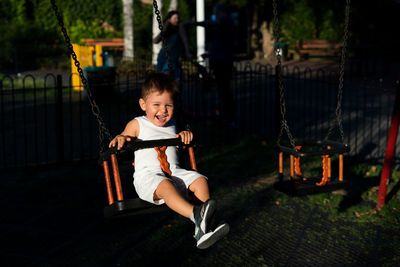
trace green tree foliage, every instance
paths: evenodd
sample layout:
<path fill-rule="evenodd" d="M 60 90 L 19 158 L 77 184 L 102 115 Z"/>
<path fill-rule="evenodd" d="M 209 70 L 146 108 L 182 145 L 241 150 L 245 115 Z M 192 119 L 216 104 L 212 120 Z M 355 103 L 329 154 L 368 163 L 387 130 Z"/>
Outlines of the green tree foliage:
<path fill-rule="evenodd" d="M 343 30 L 344 18 L 343 16 L 343 21 L 341 24 L 337 23 L 338 24 L 333 24 L 332 21 L 334 21 L 334 17 L 333 10 L 329 10 L 327 11 L 326 11 L 325 15 L 321 24 L 320 23 L 318 38 L 322 39 L 333 40 L 340 40 L 343 38 L 342 34 Z"/>
<path fill-rule="evenodd" d="M 18 69 L 39 67 L 47 64 L 37 55 L 48 55 L 55 58 L 48 60 L 50 65 L 57 61 L 57 57 L 67 61 L 68 52 L 56 18 L 53 11 L 50 0 L 37 1 L 33 0 L 0 0 L 0 41 L 2 45 L 2 52 L 0 56 L 0 69 Z M 67 0 L 63 1 L 57 0 L 56 3 L 63 17 L 64 23 L 72 42 L 79 43 L 82 38 L 102 38 L 123 37 L 123 23 L 122 0 Z M 152 43 L 152 25 L 153 8 L 151 4 L 145 4 L 141 1 L 134 1 L 135 55 L 151 55 Z M 188 20 L 192 11 L 187 1 L 179 1 L 178 9 L 183 19 Z M 163 14 L 165 15 L 170 2 L 165 0 Z"/>
<path fill-rule="evenodd" d="M 134 1 L 134 34 L 135 38 L 134 39 L 135 57 L 151 56 L 152 48 L 152 24 L 153 6 L 148 4 L 144 4 L 140 1 Z"/>
<path fill-rule="evenodd" d="M 47 61 L 37 55 L 47 56 L 50 66 L 58 56 L 65 60 L 68 55 L 63 38 L 49 0 L 0 0 L 0 41 L 2 48 L 0 55 L 0 69 L 14 69 L 41 67 Z M 325 39 L 338 40 L 343 37 L 343 31 L 345 0 L 277 0 L 279 8 L 278 12 L 280 23 L 280 41 L 292 44 L 299 39 Z M 122 37 L 123 24 L 122 1 L 118 0 L 57 0 L 56 2 L 63 17 L 66 28 L 73 42 L 78 42 L 83 38 L 99 38 Z M 352 1 L 351 10 L 350 29 L 352 42 L 363 39 L 372 42 L 380 41 L 385 43 L 385 38 L 399 38 L 393 32 L 393 27 L 396 23 L 400 4 L 392 0 L 375 1 L 371 0 Z M 266 20 L 269 30 L 272 23 L 272 0 L 205 0 L 205 18 L 210 18 L 214 4 L 218 2 L 225 3 L 231 11 L 236 11 L 240 13 L 241 32 L 242 41 L 247 45 L 246 39 L 250 37 L 249 28 L 255 24 L 253 18 L 257 18 L 256 25 L 260 26 Z M 151 4 L 145 4 L 141 1 L 137 0 L 134 5 L 135 56 L 151 55 L 153 9 Z M 178 9 L 182 20 L 192 20 L 196 13 L 194 1 L 179 0 Z M 188 29 L 191 49 L 195 50 L 195 26 Z M 169 6 L 169 0 L 165 0 L 162 13 L 165 15 Z"/>
<path fill-rule="evenodd" d="M 282 12 L 280 16 L 281 26 L 281 41 L 293 44 L 298 40 L 317 39 L 340 40 L 343 34 L 343 30 L 345 1 L 336 1 L 296 0 L 284 0 L 285 7 L 284 12 Z"/>
<path fill-rule="evenodd" d="M 297 40 L 302 39 L 315 39 L 316 37 L 315 15 L 314 14 L 312 8 L 308 5 L 307 0 L 300 0 L 295 6 L 292 1 L 288 1 L 291 8 L 287 10 L 288 11 L 281 16 L 281 30 L 282 36 L 281 41 L 286 42 L 293 43 Z"/>
<path fill-rule="evenodd" d="M 24 68 L 24 66 L 36 67 L 44 64 L 43 58 L 39 59 L 37 55 L 60 56 L 64 58 L 68 55 L 50 1 L 24 0 L 1 0 L 0 5 L 0 38 L 3 52 L 0 56 L 0 68 Z M 78 43 L 83 38 L 101 38 L 122 37 L 123 21 L 122 2 L 113 0 L 68 0 L 63 1 L 59 0 L 56 2 L 63 17 L 65 25 L 72 41 Z M 343 8 L 342 3 L 334 5 L 335 1 L 327 1 L 331 4 L 315 0 L 278 0 L 281 28 L 281 41 L 292 42 L 298 39 L 312 39 L 316 38 L 331 39 L 337 39 L 340 34 L 340 24 L 336 23 L 337 19 L 334 15 L 339 7 Z M 134 1 L 135 55 L 151 55 L 152 36 L 151 27 L 153 12 L 152 5 L 143 3 L 139 1 Z M 205 0 L 206 18 L 210 17 L 213 5 L 218 2 L 223 2 L 232 10 L 240 10 L 248 6 L 248 10 L 241 15 L 253 16 L 255 11 L 259 13 L 258 17 L 260 21 L 266 20 L 271 23 L 272 0 L 224 0 L 220 1 L 212 0 Z M 182 20 L 191 20 L 195 15 L 195 5 L 190 1 L 179 1 L 178 9 Z M 191 47 L 195 48 L 195 28 L 190 28 L 189 35 Z M 169 6 L 169 1 L 165 0 L 162 13 L 165 15 Z M 252 20 L 242 20 L 243 24 Z"/>
<path fill-rule="evenodd" d="M 63 39 L 55 16 L 50 1 L 18 0 L 2 0 L 0 3 L 0 41 L 2 44 L 2 52 L 0 55 L 0 69 L 23 69 L 29 67 L 39 67 L 45 65 L 45 60 L 38 55 L 47 55 L 49 64 L 53 64 L 57 57 L 66 57 L 67 53 L 66 48 L 57 44 L 63 44 Z M 66 28 L 73 42 L 79 42 L 81 38 L 98 38 L 121 37 L 122 21 L 121 1 L 107 0 L 94 0 L 90 1 L 82 0 L 71 0 L 67 1 L 56 1 L 56 2 L 63 17 Z"/>

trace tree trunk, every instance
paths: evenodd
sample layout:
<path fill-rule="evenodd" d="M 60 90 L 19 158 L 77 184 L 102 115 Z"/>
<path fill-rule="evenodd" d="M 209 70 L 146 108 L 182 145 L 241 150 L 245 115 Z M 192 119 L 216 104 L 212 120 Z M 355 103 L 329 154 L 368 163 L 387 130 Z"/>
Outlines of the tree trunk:
<path fill-rule="evenodd" d="M 123 11 L 124 17 L 123 15 L 124 23 L 124 45 L 123 56 L 122 60 L 125 61 L 134 59 L 134 22 L 133 24 L 134 19 L 133 0 L 122 0 L 123 4 Z"/>
<path fill-rule="evenodd" d="M 154 5 L 153 7 L 153 20 L 152 33 L 153 39 L 160 33 L 159 26 L 157 19 L 157 17 L 154 11 Z M 154 44 L 153 42 L 153 47 L 152 51 L 153 51 L 152 57 L 152 61 L 153 65 L 156 65 L 157 63 L 157 57 L 160 50 L 162 46 L 162 42 L 161 42 L 157 44 Z M 158 9 L 162 15 L 163 4 L 163 0 L 155 0 L 157 1 Z M 164 20 L 162 19 L 161 19 L 162 21 Z"/>
<path fill-rule="evenodd" d="M 275 59 L 274 50 L 274 46 L 273 48 L 274 43 L 274 39 L 272 26 L 271 24 L 268 28 L 268 23 L 265 21 L 261 24 L 260 31 L 262 35 L 262 44 L 263 58 L 266 59 Z"/>
<path fill-rule="evenodd" d="M 177 10 L 178 6 L 178 0 L 171 0 L 170 3 L 168 10 L 169 11 Z"/>
<path fill-rule="evenodd" d="M 260 59 L 258 58 L 262 57 L 262 52 L 260 48 L 260 41 L 259 22 L 259 6 L 257 2 L 253 0 L 252 7 L 253 5 L 252 13 L 251 40 L 251 48 L 255 54 L 255 58 Z"/>

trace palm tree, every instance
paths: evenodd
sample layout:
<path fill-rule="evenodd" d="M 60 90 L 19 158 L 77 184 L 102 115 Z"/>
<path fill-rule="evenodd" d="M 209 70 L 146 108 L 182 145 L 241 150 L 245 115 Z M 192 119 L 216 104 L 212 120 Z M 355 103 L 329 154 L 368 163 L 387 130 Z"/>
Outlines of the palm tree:
<path fill-rule="evenodd" d="M 124 31 L 124 43 L 123 56 L 122 60 L 125 61 L 134 59 L 134 26 L 133 22 L 134 18 L 133 0 L 122 0 L 123 8 Z"/>

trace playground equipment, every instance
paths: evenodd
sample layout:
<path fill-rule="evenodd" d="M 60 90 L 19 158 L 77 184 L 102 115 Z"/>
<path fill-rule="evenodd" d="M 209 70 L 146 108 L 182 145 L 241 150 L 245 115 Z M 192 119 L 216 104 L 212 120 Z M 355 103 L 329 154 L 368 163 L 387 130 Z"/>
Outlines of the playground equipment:
<path fill-rule="evenodd" d="M 113 38 L 111 39 L 82 39 L 81 41 L 85 45 L 72 44 L 72 48 L 75 52 L 76 56 L 80 63 L 80 67 L 85 70 L 85 68 L 90 67 L 107 67 L 112 65 L 112 57 L 110 57 L 107 51 L 104 51 L 104 47 L 115 47 L 119 48 L 123 47 L 123 38 Z M 76 91 L 82 91 L 83 89 L 82 83 L 72 55 L 71 56 L 71 66 L 72 88 Z"/>
<path fill-rule="evenodd" d="M 100 149 L 100 157 L 102 160 L 108 196 L 109 204 L 104 210 L 105 216 L 116 216 L 129 214 L 142 213 L 149 209 L 154 210 L 159 208 L 155 205 L 150 204 L 138 198 L 125 200 L 123 196 L 121 182 L 119 176 L 118 164 L 116 155 L 117 153 L 113 149 L 103 150 L 111 140 L 112 137 L 101 116 L 100 111 L 93 94 L 92 87 L 89 85 L 88 80 L 83 73 L 83 69 L 87 63 L 95 64 L 91 55 L 93 51 L 97 52 L 95 48 L 85 50 L 85 53 L 80 54 L 80 51 L 75 51 L 76 46 L 72 45 L 64 24 L 63 19 L 54 0 L 50 0 L 54 11 L 68 48 L 73 62 L 72 66 L 76 66 L 76 72 L 78 73 L 84 89 L 87 93 L 88 98 L 91 110 L 96 119 L 98 126 L 98 133 Z M 131 145 L 127 145 L 127 149 L 131 151 L 143 148 L 166 146 L 183 146 L 179 139 L 166 139 L 162 140 L 152 140 L 144 142 L 135 142 Z M 166 54 L 170 73 L 172 76 L 173 70 L 166 41 L 164 35 L 160 12 L 156 0 L 153 3 L 156 16 L 162 36 L 162 41 Z M 108 164 L 108 160 L 111 160 L 113 171 L 117 196 L 117 203 L 114 200 Z M 194 159 L 193 149 L 189 146 L 189 153 L 191 161 L 191 166 L 195 171 L 196 167 Z M 81 64 L 79 57 L 88 61 Z M 101 46 L 99 43 L 95 43 L 99 46 L 99 52 Z M 102 54 L 96 54 L 97 59 Z"/>
<path fill-rule="evenodd" d="M 376 209 L 379 210 L 384 206 L 386 198 L 386 193 L 392 167 L 393 159 L 395 152 L 396 142 L 398 134 L 400 121 L 400 85 L 398 85 L 393 110 L 391 122 L 387 143 L 385 157 L 381 175 L 379 191 L 378 196 L 378 201 Z"/>
<path fill-rule="evenodd" d="M 278 63 L 276 69 L 277 89 L 279 97 L 281 118 L 281 126 L 276 147 L 279 152 L 279 170 L 280 184 L 277 184 L 278 188 L 287 191 L 291 194 L 306 193 L 310 193 L 318 191 L 325 191 L 317 189 L 323 187 L 338 188 L 338 185 L 344 185 L 343 172 L 343 154 L 350 151 L 350 147 L 344 143 L 344 135 L 341 114 L 341 107 L 343 92 L 344 71 L 345 59 L 347 44 L 350 4 L 350 0 L 346 0 L 344 31 L 343 44 L 341 52 L 341 56 L 339 82 L 337 96 L 336 116 L 331 124 L 327 134 L 323 141 L 313 141 L 305 142 L 300 145 L 296 143 L 285 117 L 286 111 L 284 92 L 281 69 L 281 54 L 278 49 L 277 58 Z M 303 176 L 300 167 L 300 158 L 312 156 L 318 155 L 322 157 L 322 177 L 312 178 Z M 290 179 L 288 188 L 283 182 L 283 153 L 290 154 Z M 274 29 L 275 43 L 279 43 L 279 28 L 277 0 L 273 0 Z M 339 172 L 337 177 L 333 177 L 331 169 L 331 157 L 337 153 L 339 156 Z M 337 124 L 341 138 L 341 142 L 337 142 L 329 140 L 330 135 Z M 285 131 L 291 145 L 287 146 L 281 145 L 281 139 L 284 132 Z M 301 179 L 295 179 L 297 175 Z"/>
<path fill-rule="evenodd" d="M 166 209 L 165 205 L 157 206 L 153 204 L 143 201 L 138 198 L 124 199 L 118 165 L 117 155 L 123 153 L 128 153 L 132 154 L 136 150 L 147 148 L 157 148 L 165 146 L 177 146 L 181 147 L 185 146 L 189 154 L 191 169 L 197 172 L 197 167 L 192 144 L 190 145 L 186 145 L 182 143 L 180 138 L 174 138 L 170 139 L 137 141 L 126 143 L 120 152 L 115 146 L 111 148 L 107 151 L 101 154 L 101 158 L 104 171 L 109 205 L 104 208 L 104 215 L 106 218 L 113 217 L 122 216 L 127 214 L 132 215 L 136 214 L 151 213 L 162 211 Z M 111 161 L 112 170 L 114 179 L 114 186 L 112 185 L 109 167 L 109 161 Z M 117 201 L 114 200 L 114 195 L 113 190 L 117 197 Z"/>

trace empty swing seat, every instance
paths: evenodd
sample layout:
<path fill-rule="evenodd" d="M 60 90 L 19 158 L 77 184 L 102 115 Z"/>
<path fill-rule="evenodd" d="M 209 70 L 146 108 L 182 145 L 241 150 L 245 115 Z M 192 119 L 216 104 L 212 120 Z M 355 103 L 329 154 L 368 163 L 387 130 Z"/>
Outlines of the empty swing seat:
<path fill-rule="evenodd" d="M 323 192 L 335 190 L 343 187 L 346 183 L 343 177 L 343 154 L 349 152 L 350 148 L 347 144 L 343 144 L 338 142 L 328 140 L 326 141 L 305 142 L 296 145 L 296 149 L 292 147 L 281 145 L 277 145 L 276 148 L 279 153 L 279 182 L 275 184 L 278 190 L 294 195 L 298 195 Z M 307 177 L 303 175 L 300 164 L 300 159 L 308 157 L 314 157 L 317 156 L 322 156 L 322 175 L 319 177 Z M 289 180 L 284 180 L 283 154 L 289 154 L 290 170 Z M 332 174 L 332 168 L 331 164 L 333 155 L 339 155 L 338 160 L 338 167 L 337 176 Z"/>

